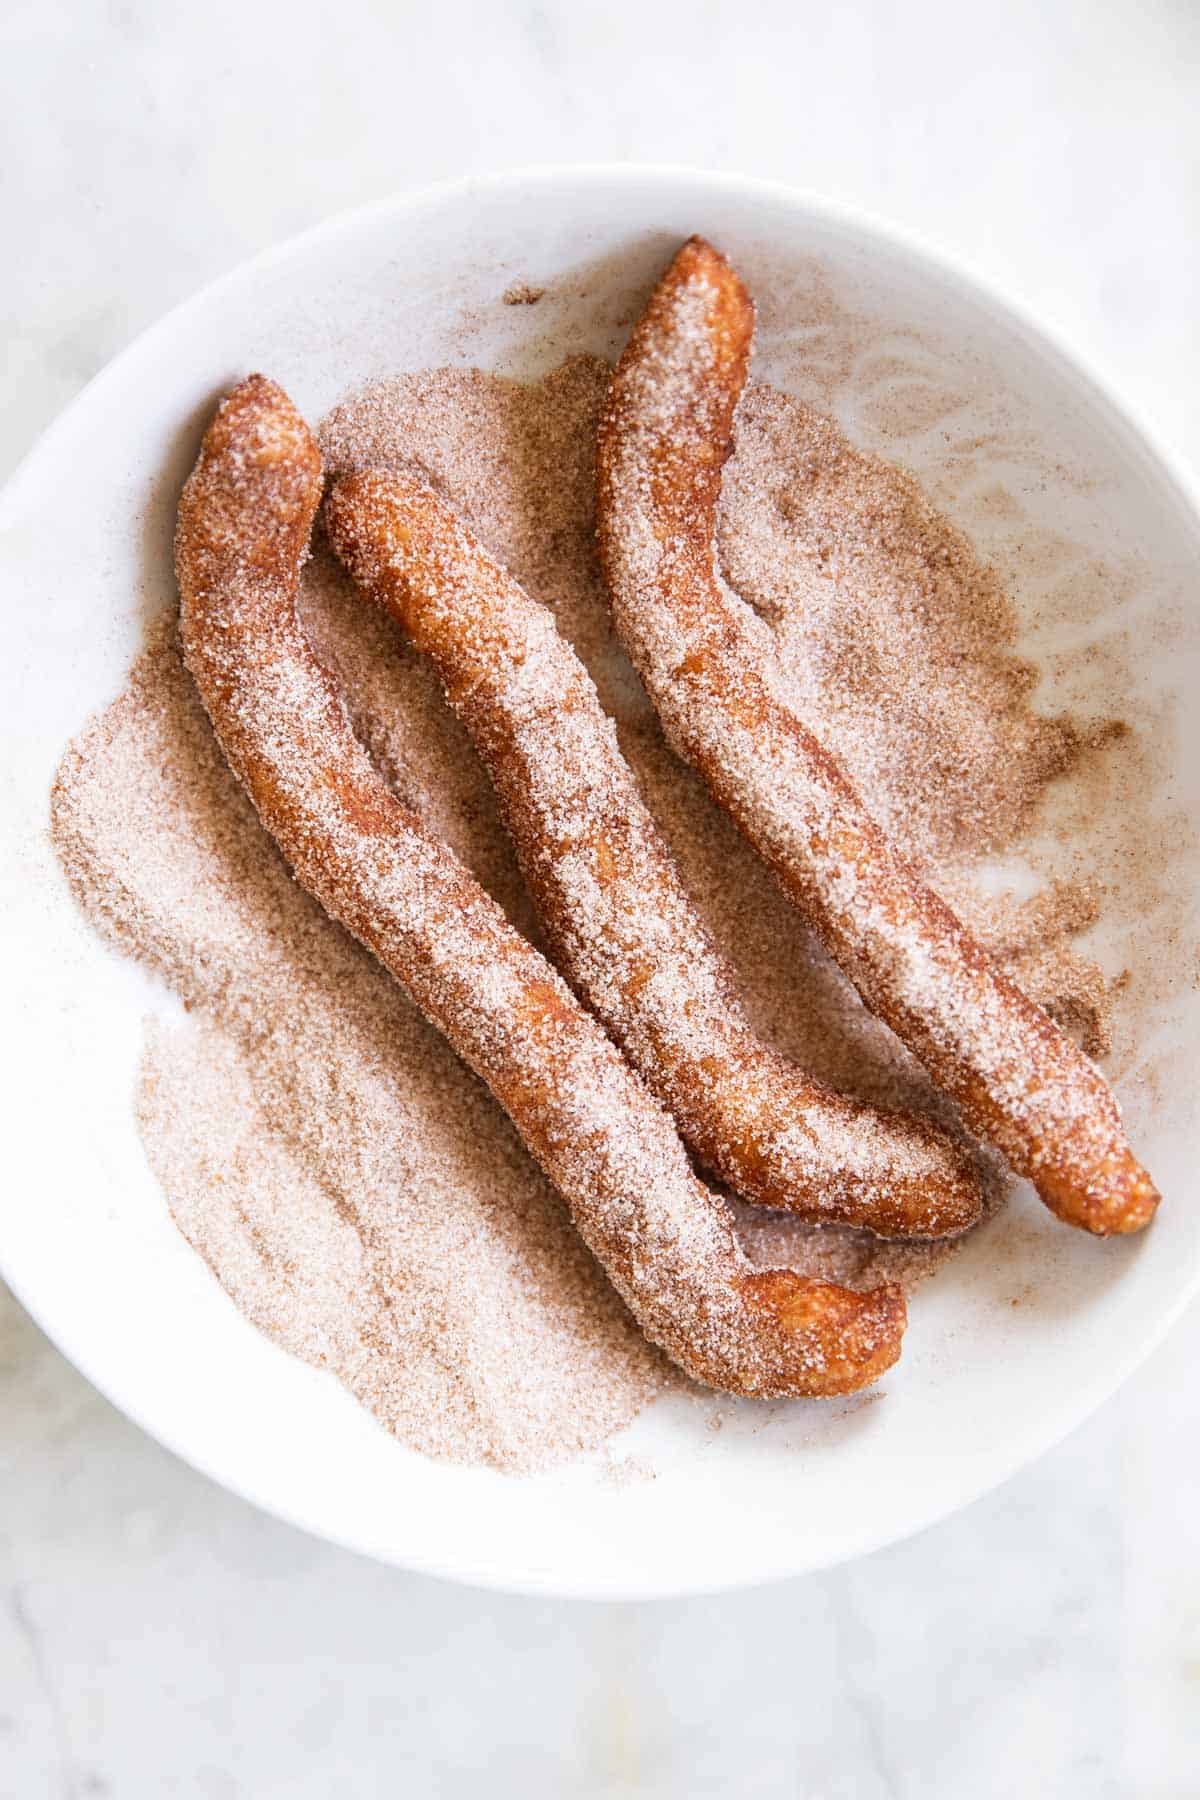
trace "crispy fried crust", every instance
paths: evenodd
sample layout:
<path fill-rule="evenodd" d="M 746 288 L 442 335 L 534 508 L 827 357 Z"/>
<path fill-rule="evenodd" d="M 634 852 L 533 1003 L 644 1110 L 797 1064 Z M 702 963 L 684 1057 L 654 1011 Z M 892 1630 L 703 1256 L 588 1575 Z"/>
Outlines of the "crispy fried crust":
<path fill-rule="evenodd" d="M 312 436 L 281 390 L 260 375 L 242 383 L 218 410 L 181 500 L 175 549 L 185 656 L 224 752 L 303 887 L 382 961 L 490 1088 L 570 1207 L 575 1222 L 646 1332 L 690 1375 L 715 1387 L 762 1397 L 852 1392 L 877 1378 L 897 1358 L 905 1320 L 904 1297 L 891 1286 L 860 1295 L 783 1270 L 754 1270 L 738 1247 L 724 1204 L 694 1177 L 673 1126 L 593 1019 L 446 848 L 431 840 L 375 772 L 296 619 L 298 578 L 321 493 L 320 459 Z"/>
<path fill-rule="evenodd" d="M 762 645 L 741 602 L 719 582 L 714 531 L 722 468 L 732 448 L 734 410 L 747 377 L 754 323 L 752 300 L 731 265 L 705 241 L 694 237 L 679 252 L 651 297 L 615 372 L 600 429 L 597 460 L 599 544 L 617 626 L 677 750 L 697 769 L 861 993 L 957 1102 L 970 1127 L 996 1144 L 1061 1219 L 1099 1235 L 1137 1231 L 1153 1216 L 1159 1194 L 1128 1148 L 1115 1100 L 1099 1072 L 1041 1010 L 995 967 L 981 946 L 878 828 L 842 768 L 773 688 Z"/>
<path fill-rule="evenodd" d="M 354 577 L 432 659 L 488 770 L 556 960 L 581 998 L 599 1016 L 705 1165 L 750 1201 L 794 1211 L 815 1222 L 848 1222 L 892 1237 L 946 1236 L 966 1229 L 981 1213 L 979 1178 L 955 1144 L 925 1120 L 857 1105 L 821 1086 L 755 1037 L 736 991 L 734 975 L 711 941 L 637 787 L 589 676 L 546 608 L 531 599 L 433 490 L 415 475 L 367 471 L 339 479 L 324 506 L 327 534 Z"/>

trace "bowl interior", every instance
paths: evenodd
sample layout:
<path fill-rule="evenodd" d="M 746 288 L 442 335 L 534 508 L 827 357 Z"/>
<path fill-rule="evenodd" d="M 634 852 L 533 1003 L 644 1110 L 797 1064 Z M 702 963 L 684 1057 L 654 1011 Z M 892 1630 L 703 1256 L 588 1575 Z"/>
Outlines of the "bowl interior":
<path fill-rule="evenodd" d="M 11 1177 L 0 1205 L 0 1264 L 21 1299 L 95 1385 L 161 1440 L 234 1490 L 323 1535 L 390 1561 L 509 1588 L 593 1595 L 644 1595 L 718 1588 L 823 1565 L 920 1528 L 1003 1478 L 1079 1421 L 1142 1357 L 1197 1285 L 1200 1215 L 1190 1202 L 1191 1147 L 1200 1045 L 1194 896 L 1200 889 L 1200 722 L 1184 701 L 1196 684 L 1200 626 L 1183 602 L 1200 543 L 1196 513 L 1175 480 L 1103 394 L 1035 330 L 938 262 L 865 225 L 770 188 L 694 174 L 621 169 L 533 174 L 464 184 L 339 220 L 239 271 L 158 325 L 97 380 L 35 450 L 0 504 L 7 641 L 1 676 L 10 735 L 2 807 L 15 850 L 5 869 L 10 1029 L 22 1048 L 13 1068 Z M 135 1136 L 130 1103 L 145 1016 L 174 1006 L 158 985 L 100 947 L 76 914 L 46 842 L 47 793 L 58 754 L 86 715 L 117 692 L 150 619 L 173 602 L 170 545 L 175 501 L 215 396 L 252 367 L 272 373 L 313 420 L 348 388 L 396 370 L 456 361 L 530 375 L 579 350 L 614 354 L 642 295 L 684 233 L 707 233 L 736 260 L 762 304 L 756 372 L 834 411 L 856 440 L 908 465 L 1011 576 L 1029 648 L 1046 669 L 1038 704 L 1110 711 L 1115 672 L 1151 772 L 1124 837 L 1094 852 L 1112 880 L 1147 855 L 1161 872 L 1151 901 L 1117 911 L 1091 946 L 1110 974 L 1128 970 L 1114 1071 L 1138 1143 L 1167 1196 L 1160 1219 L 1143 1241 L 1099 1245 L 1059 1227 L 1025 1194 L 914 1299 L 905 1358 L 873 1401 L 733 1407 L 715 1435 L 705 1407 L 680 1398 L 652 1407 L 614 1447 L 654 1468 L 654 1478 L 616 1483 L 606 1457 L 527 1480 L 429 1462 L 394 1444 L 334 1381 L 289 1358 L 244 1323 L 173 1227 Z M 535 307 L 501 303 L 516 281 L 546 289 Z"/>

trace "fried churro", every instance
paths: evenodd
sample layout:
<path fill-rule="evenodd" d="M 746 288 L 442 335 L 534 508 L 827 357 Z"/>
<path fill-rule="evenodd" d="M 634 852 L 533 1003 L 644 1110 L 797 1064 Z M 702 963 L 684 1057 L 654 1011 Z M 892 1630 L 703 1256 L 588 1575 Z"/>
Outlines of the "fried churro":
<path fill-rule="evenodd" d="M 623 756 L 590 676 L 545 609 L 492 558 L 447 504 L 417 474 L 365 471 L 336 481 L 325 506 L 325 525 L 334 547 L 358 583 L 429 654 L 491 777 L 526 880 L 559 967 L 673 1116 L 686 1142 L 705 1165 L 747 1200 L 793 1211 L 810 1221 L 849 1223 L 889 1236 L 946 1236 L 964 1230 L 980 1216 L 979 1179 L 956 1144 L 927 1120 L 850 1101 L 817 1082 L 755 1036 L 742 1006 L 733 972 L 710 939 Z"/>
<path fill-rule="evenodd" d="M 1099 1235 L 1137 1231 L 1153 1216 L 1159 1194 L 1127 1145 L 1116 1100 L 1098 1070 L 1037 1005 L 997 969 L 982 947 L 881 830 L 837 760 L 806 726 L 774 676 L 769 629 L 722 581 L 716 555 L 716 512 L 724 464 L 732 448 L 735 410 L 749 371 L 754 322 L 753 301 L 731 265 L 703 239 L 693 238 L 679 252 L 655 290 L 615 371 L 600 429 L 597 458 L 597 515 L 600 552 L 618 629 L 676 751 L 696 768 L 875 1013 L 888 1024 L 957 1103 L 970 1128 L 996 1145 L 1061 1219 Z"/>

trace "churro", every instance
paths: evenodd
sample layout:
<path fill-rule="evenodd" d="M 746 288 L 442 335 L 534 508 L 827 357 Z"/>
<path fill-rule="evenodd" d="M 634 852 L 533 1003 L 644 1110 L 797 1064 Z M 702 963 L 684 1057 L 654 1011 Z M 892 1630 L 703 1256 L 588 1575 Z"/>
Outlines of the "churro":
<path fill-rule="evenodd" d="M 445 847 L 430 838 L 384 782 L 350 728 L 336 690 L 312 651 L 295 614 L 299 575 L 321 493 L 320 456 L 310 432 L 278 386 L 254 375 L 219 407 L 181 500 L 175 550 L 185 657 L 225 755 L 302 886 L 379 958 L 490 1089 L 570 1208 L 573 1219 L 645 1332 L 696 1380 L 760 1397 L 848 1393 L 874 1380 L 897 1359 L 905 1318 L 904 1296 L 891 1285 L 860 1294 L 783 1269 L 753 1269 L 737 1243 L 725 1204 L 695 1177 L 670 1119 L 561 980 Z"/>
<path fill-rule="evenodd" d="M 763 858 L 872 1010 L 889 1025 L 956 1102 L 970 1129 L 995 1143 L 1059 1218 L 1099 1235 L 1137 1231 L 1153 1216 L 1159 1194 L 1127 1145 L 1115 1099 L 1098 1070 L 1038 1007 L 995 967 L 983 948 L 882 832 L 840 765 L 800 719 L 773 675 L 769 629 L 721 580 L 716 554 L 716 511 L 723 467 L 732 447 L 735 410 L 747 376 L 755 321 L 751 298 L 727 260 L 695 237 L 679 252 L 653 293 L 614 374 L 597 444 L 597 513 L 600 550 L 617 626 L 674 747 L 699 773 Z"/>
<path fill-rule="evenodd" d="M 811 1222 L 848 1222 L 888 1236 L 947 1236 L 965 1229 L 980 1216 L 979 1180 L 959 1146 L 927 1120 L 850 1101 L 814 1080 L 756 1037 L 743 1008 L 732 971 L 709 937 L 642 797 L 589 675 L 553 620 L 485 550 L 454 511 L 417 474 L 366 471 L 339 479 L 325 504 L 325 524 L 333 545 L 358 583 L 432 659 L 452 706 L 462 719 L 495 785 L 502 812 L 557 963 L 670 1113 L 697 1158 L 746 1200 L 794 1211 Z"/>

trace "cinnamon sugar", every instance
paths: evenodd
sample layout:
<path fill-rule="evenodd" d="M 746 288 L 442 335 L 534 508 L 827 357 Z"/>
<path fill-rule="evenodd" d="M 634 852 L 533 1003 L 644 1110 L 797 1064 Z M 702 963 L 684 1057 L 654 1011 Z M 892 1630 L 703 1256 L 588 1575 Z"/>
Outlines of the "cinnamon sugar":
<path fill-rule="evenodd" d="M 380 968 L 322 913 L 293 881 L 225 765 L 170 634 L 140 659 L 127 692 L 78 739 L 64 762 L 55 795 L 55 838 L 77 892 L 106 933 L 159 969 L 193 1011 L 195 1025 L 150 1033 L 138 1104 L 139 1127 L 176 1219 L 242 1309 L 297 1354 L 334 1369 L 390 1430 L 424 1452 L 523 1470 L 596 1445 L 627 1421 L 663 1380 L 664 1365 L 636 1330 L 500 1111 Z"/>
<path fill-rule="evenodd" d="M 177 1220 L 242 1310 L 297 1354 L 333 1369 L 392 1432 L 427 1453 L 524 1470 L 590 1449 L 625 1423 L 672 1374 L 639 1335 L 495 1105 L 383 973 L 296 888 L 224 765 L 169 635 L 150 648 L 122 697 L 71 746 L 56 786 L 55 839 L 81 900 L 108 935 L 155 966 L 194 1011 L 184 1030 L 155 1027 L 148 1044 L 138 1123 Z M 856 451 L 809 407 L 766 388 L 751 388 L 742 404 L 738 450 L 725 478 L 721 548 L 726 576 L 773 630 L 779 666 L 882 814 L 1036 995 L 1099 1044 L 1105 1031 L 1103 982 L 1064 943 L 1091 916 L 1093 901 L 1066 887 L 1026 903 L 981 898 L 970 886 L 976 860 L 1011 845 L 1035 815 L 1041 793 L 1084 752 L 1086 733 L 1030 709 L 1031 672 L 1013 656 L 1013 617 L 998 583 L 902 473 Z M 330 469 L 416 463 L 465 515 L 486 545 L 555 616 L 589 668 L 643 789 L 716 943 L 736 968 L 755 1027 L 816 1074 L 868 1100 L 947 1112 L 914 1062 L 862 1008 L 726 820 L 673 758 L 615 639 L 592 548 L 591 459 L 605 366 L 577 358 L 529 388 L 465 369 L 406 376 L 349 400 L 326 421 L 321 442 Z M 377 767 L 531 936 L 537 931 L 487 780 L 422 659 L 350 590 L 320 547 L 302 593 L 302 619 Z M 909 1283 L 933 1271 L 950 1247 L 898 1245 L 737 1208 L 749 1254 L 866 1286 L 895 1274 Z"/>
<path fill-rule="evenodd" d="M 767 387 L 750 387 L 738 411 L 737 451 L 722 489 L 721 552 L 729 584 L 770 623 L 792 703 L 818 737 L 830 744 L 884 828 L 920 864 L 974 857 L 1018 840 L 1048 783 L 1063 775 L 1095 737 L 1066 718 L 1041 715 L 1028 704 L 1038 671 L 1014 654 L 1015 620 L 1012 605 L 994 571 L 979 561 L 967 539 L 903 471 L 852 448 L 830 420 Z"/>

